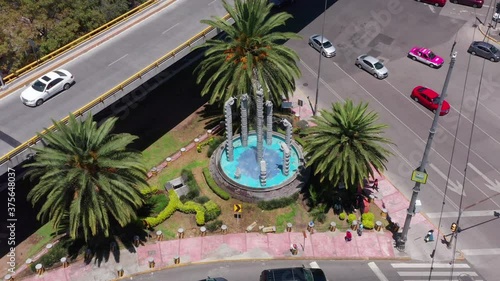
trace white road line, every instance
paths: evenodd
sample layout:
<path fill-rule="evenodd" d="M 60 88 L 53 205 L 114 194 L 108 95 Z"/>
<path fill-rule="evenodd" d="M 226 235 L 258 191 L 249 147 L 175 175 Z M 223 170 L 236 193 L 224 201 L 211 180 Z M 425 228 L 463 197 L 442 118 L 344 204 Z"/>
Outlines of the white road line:
<path fill-rule="evenodd" d="M 449 179 L 448 182 L 448 188 L 452 191 L 456 192 L 459 195 L 463 194 L 463 196 L 466 196 L 466 194 L 464 190 L 463 191 L 463 186 L 457 179 L 454 183 L 452 179 Z M 429 163 L 430 168 L 432 168 L 442 179 L 446 181 L 448 178 L 448 176 L 442 172 L 439 168 L 432 163 Z"/>
<path fill-rule="evenodd" d="M 345 102 L 345 100 L 327 83 L 320 77 L 320 82 L 332 93 L 340 100 L 343 102 Z M 300 63 L 312 74 L 316 77 L 317 77 L 317 73 L 313 70 L 302 60 L 300 60 Z"/>
<path fill-rule="evenodd" d="M 434 6 L 428 5 L 428 6 L 432 13 L 436 13 Z"/>
<path fill-rule="evenodd" d="M 500 248 L 488 248 L 486 249 L 469 249 L 461 250 L 462 253 L 467 256 L 471 256 L 488 255 L 500 255 Z"/>
<path fill-rule="evenodd" d="M 493 212 L 496 211 L 500 211 L 500 210 L 486 210 L 484 211 L 466 211 L 462 212 L 461 216 L 464 217 L 485 217 L 490 216 L 488 217 L 493 217 Z M 443 212 L 443 218 L 454 218 L 458 217 L 458 212 Z M 439 212 L 435 212 L 433 213 L 426 213 L 426 215 L 430 218 L 437 218 L 441 217 Z"/>
<path fill-rule="evenodd" d="M 116 60 L 109 64 L 108 63 L 108 67 L 114 64 L 127 56 L 129 55 L 127 54 L 125 54 L 125 55 Z"/>
<path fill-rule="evenodd" d="M 392 268 L 426 268 L 426 269 L 431 267 L 431 263 L 391 263 Z M 453 266 L 448 263 L 434 263 L 433 267 L 436 268 L 452 268 L 452 267 Z M 455 263 L 454 268 L 470 268 L 469 264 Z"/>
<path fill-rule="evenodd" d="M 489 113 L 493 115 L 499 119 L 500 119 L 500 115 L 499 115 L 495 112 L 486 106 L 484 103 L 480 102 L 478 103 L 485 108 Z"/>
<path fill-rule="evenodd" d="M 214 0 L 209 3 L 208 4 L 208 5 L 212 5 L 213 3 L 217 1 L 218 0 Z"/>
<path fill-rule="evenodd" d="M 441 279 L 437 279 L 433 278 L 432 281 L 464 281 L 464 280 L 461 276 L 460 279 L 452 279 L 450 280 L 449 278 Z M 417 280 L 415 279 L 404 279 L 404 281 L 422 281 L 422 279 Z M 474 281 L 483 281 L 485 280 L 479 279 L 474 279 Z"/>
<path fill-rule="evenodd" d="M 399 275 L 403 277 L 407 277 L 412 276 L 416 277 L 419 276 L 425 277 L 429 276 L 429 272 L 414 272 L 407 271 L 403 272 L 398 272 Z M 452 276 L 459 276 L 462 274 L 467 274 L 471 276 L 478 276 L 478 274 L 473 271 L 462 271 L 460 272 L 454 271 Z M 450 276 L 452 272 L 434 272 L 433 271 L 432 276 L 437 277 L 441 277 Z"/>
<path fill-rule="evenodd" d="M 370 268 L 378 278 L 381 281 L 390 281 L 387 278 L 378 267 L 374 262 L 369 262 L 368 265 Z"/>
<path fill-rule="evenodd" d="M 178 23 L 176 23 L 176 24 L 162 32 L 162 35 L 166 33 L 178 25 L 180 24 Z"/>

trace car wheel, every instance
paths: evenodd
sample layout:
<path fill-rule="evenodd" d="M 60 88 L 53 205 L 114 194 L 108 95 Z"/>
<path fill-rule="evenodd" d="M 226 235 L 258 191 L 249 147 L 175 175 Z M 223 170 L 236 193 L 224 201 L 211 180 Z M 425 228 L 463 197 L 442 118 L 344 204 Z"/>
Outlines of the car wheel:
<path fill-rule="evenodd" d="M 476 55 L 476 52 L 475 51 L 471 51 L 472 56 L 473 55 Z"/>
<path fill-rule="evenodd" d="M 42 105 L 44 101 L 42 100 L 44 99 L 40 99 L 36 101 L 36 106 L 38 106 Z"/>
<path fill-rule="evenodd" d="M 413 97 L 414 101 L 419 102 L 418 98 L 417 97 Z"/>
<path fill-rule="evenodd" d="M 356 63 L 356 65 L 359 69 L 363 69 L 362 68 L 361 64 Z"/>
<path fill-rule="evenodd" d="M 493 58 L 490 58 L 491 63 L 492 62 L 495 62 L 495 58 L 491 57 Z"/>
<path fill-rule="evenodd" d="M 421 2 L 421 0 L 416 0 L 417 2 Z"/>
<path fill-rule="evenodd" d="M 434 68 L 436 66 L 434 64 L 430 63 L 429 66 L 430 68 Z"/>
<path fill-rule="evenodd" d="M 379 79 L 379 77 L 377 73 L 374 73 L 373 76 L 378 79 Z"/>
<path fill-rule="evenodd" d="M 327 57 L 326 53 L 323 51 L 322 54 L 324 57 Z"/>
<path fill-rule="evenodd" d="M 70 84 L 69 83 L 65 83 L 67 84 L 64 84 L 63 88 L 64 90 L 68 90 L 70 88 Z"/>
<path fill-rule="evenodd" d="M 434 6 L 439 7 L 439 4 L 437 3 L 435 3 Z"/>
<path fill-rule="evenodd" d="M 313 45 L 310 41 L 309 44 L 308 42 L 309 46 L 313 47 Z"/>
<path fill-rule="evenodd" d="M 472 8 L 473 6 L 473 8 L 477 8 L 477 4 L 473 4 Z"/>
<path fill-rule="evenodd" d="M 411 56 L 411 58 L 414 62 L 415 61 L 417 60 L 415 56 Z"/>
<path fill-rule="evenodd" d="M 436 112 L 435 108 L 434 110 L 431 111 L 435 114 Z"/>

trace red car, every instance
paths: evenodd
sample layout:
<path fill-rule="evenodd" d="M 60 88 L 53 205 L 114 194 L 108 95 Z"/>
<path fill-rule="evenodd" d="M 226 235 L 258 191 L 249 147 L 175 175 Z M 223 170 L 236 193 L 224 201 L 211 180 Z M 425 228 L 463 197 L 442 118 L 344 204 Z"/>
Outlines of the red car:
<path fill-rule="evenodd" d="M 460 4 L 473 7 L 476 8 L 480 8 L 483 6 L 484 0 L 449 0 L 452 2 L 456 4 Z"/>
<path fill-rule="evenodd" d="M 438 6 L 443 7 L 445 5 L 446 1 L 447 0 L 416 0 L 414 1 L 421 2 L 422 2 L 434 5 L 434 6 Z"/>
<path fill-rule="evenodd" d="M 439 96 L 436 92 L 431 89 L 421 86 L 417 86 L 412 90 L 411 98 L 420 103 L 433 112 L 437 111 L 439 100 Z M 440 115 L 441 116 L 448 114 L 450 110 L 450 106 L 448 102 L 444 99 L 441 110 Z"/>

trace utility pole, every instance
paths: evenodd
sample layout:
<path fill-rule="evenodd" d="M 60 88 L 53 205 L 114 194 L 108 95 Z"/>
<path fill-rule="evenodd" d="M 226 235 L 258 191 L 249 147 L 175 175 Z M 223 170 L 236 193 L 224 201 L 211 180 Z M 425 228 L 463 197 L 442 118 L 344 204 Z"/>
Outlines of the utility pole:
<path fill-rule="evenodd" d="M 323 44 L 321 44 L 321 48 L 319 54 L 319 61 L 317 78 L 316 93 L 314 109 L 314 116 L 317 116 L 317 110 L 319 94 L 319 83 L 320 79 L 321 63 L 323 55 L 322 56 L 323 50 Z M 323 39 L 326 20 L 327 2 L 329 1 L 325 0 L 325 4 L 323 16 L 322 32 L 321 33 L 322 39 Z"/>
<path fill-rule="evenodd" d="M 452 48 L 451 59 L 449 67 L 447 74 L 439 100 L 438 107 L 435 113 L 431 128 L 430 129 L 428 138 L 422 159 L 420 166 L 418 169 L 419 172 L 424 173 L 428 160 L 429 153 L 431 149 L 432 143 L 434 137 L 443 103 L 446 97 L 447 93 L 447 89 L 451 75 L 456 59 L 457 53 L 453 51 L 455 44 L 455 42 Z M 405 250 L 405 244 L 407 240 L 407 236 L 411 221 L 412 217 L 415 213 L 415 208 L 416 202 L 420 188 L 421 182 L 416 181 L 413 192 L 410 204 L 407 210 L 407 214 L 402 233 L 397 242 L 397 247 L 401 250 Z"/>

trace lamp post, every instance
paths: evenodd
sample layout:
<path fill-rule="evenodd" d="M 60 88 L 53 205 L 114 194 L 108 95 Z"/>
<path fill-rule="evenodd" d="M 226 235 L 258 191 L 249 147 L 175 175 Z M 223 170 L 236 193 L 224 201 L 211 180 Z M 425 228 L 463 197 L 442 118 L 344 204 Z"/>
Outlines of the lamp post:
<path fill-rule="evenodd" d="M 447 93 L 447 89 L 451 75 L 455 62 L 457 54 L 456 52 L 453 52 L 454 44 L 452 48 L 451 60 L 447 74 L 439 100 L 438 107 L 435 113 L 431 128 L 430 129 L 428 138 L 422 159 L 421 163 L 418 169 L 418 172 L 425 173 L 425 168 L 427 164 L 430 150 L 437 126 L 444 99 L 445 100 Z M 413 192 L 410 204 L 407 210 L 407 214 L 402 233 L 397 242 L 397 247 L 401 250 L 405 250 L 405 244 L 407 240 L 407 236 L 411 221 L 412 217 L 415 213 L 415 207 L 421 183 L 418 181 L 416 181 Z"/>
<path fill-rule="evenodd" d="M 322 56 L 323 50 L 323 45 L 321 41 L 321 48 L 319 54 L 319 61 L 317 77 L 316 93 L 315 100 L 314 111 L 314 115 L 317 116 L 317 114 L 318 110 L 317 110 L 319 94 L 319 83 L 320 79 L 321 63 L 323 55 Z M 328 0 L 325 0 L 325 4 L 324 8 L 323 19 L 322 30 L 321 34 L 322 40 L 324 35 L 324 30 L 326 21 L 326 17 L 327 5 Z"/>

